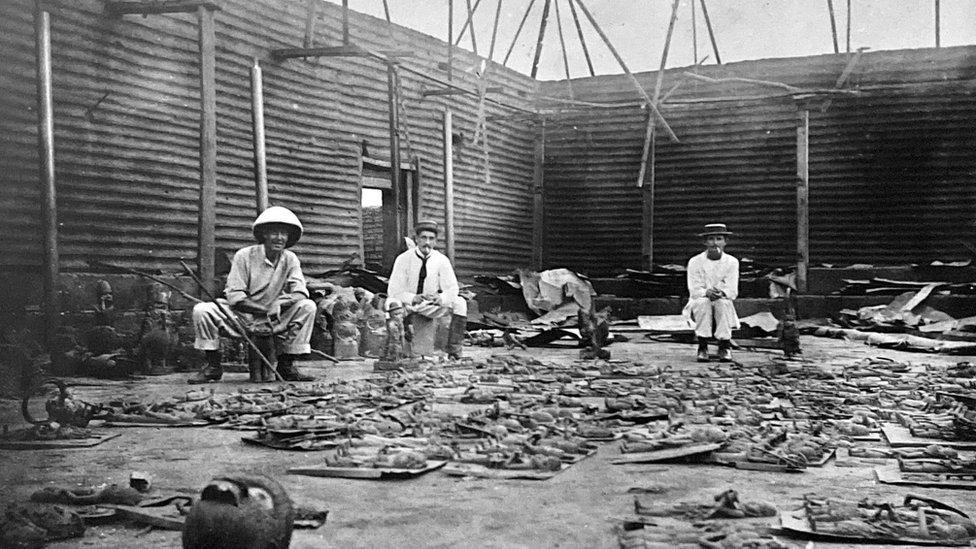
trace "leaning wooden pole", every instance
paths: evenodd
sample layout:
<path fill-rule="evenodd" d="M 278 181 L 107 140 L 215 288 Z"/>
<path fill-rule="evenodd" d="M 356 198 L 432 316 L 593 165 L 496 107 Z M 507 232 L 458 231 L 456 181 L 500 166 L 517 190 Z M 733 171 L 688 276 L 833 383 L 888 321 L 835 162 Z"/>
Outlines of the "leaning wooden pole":
<path fill-rule="evenodd" d="M 717 64 L 721 65 L 722 63 L 717 44 L 714 32 L 705 2 L 705 0 L 700 0 L 700 4 L 708 33 Z"/>
<path fill-rule="evenodd" d="M 582 0 L 574 0 L 587 19 L 595 30 L 639 93 L 652 111 L 668 135 L 669 139 L 674 142 L 678 142 L 678 138 L 674 133 L 670 126 L 660 113 L 648 93 L 629 69 L 617 50 L 589 11 L 582 2 Z"/>
<path fill-rule="evenodd" d="M 533 6 L 536 0 L 530 0 L 527 8 L 526 9 L 513 37 L 512 41 L 503 59 L 502 64 L 507 66 L 507 62 L 515 46 Z"/>
<path fill-rule="evenodd" d="M 679 6 L 680 0 L 674 0 L 672 6 L 671 15 L 658 73 L 656 78 L 654 91 L 651 100 L 651 106 L 656 106 L 659 100 L 669 51 L 677 16 L 677 11 Z M 638 187 L 644 186 L 648 158 L 651 143 L 654 137 L 654 117 L 649 108 L 649 116 L 647 122 L 643 144 L 642 153 L 637 182 Z"/>
<path fill-rule="evenodd" d="M 838 35 L 837 31 L 835 13 L 834 9 L 833 0 L 827 0 L 831 29 L 831 33 L 833 46 L 835 54 L 840 52 L 839 51 Z"/>
<path fill-rule="evenodd" d="M 41 1 L 37 0 L 34 11 L 38 124 L 39 173 L 40 177 L 44 234 L 44 293 L 45 337 L 49 348 L 53 353 L 55 340 L 59 330 L 60 320 L 59 303 L 57 287 L 59 268 L 58 235 L 54 153 L 53 95 L 50 28 L 50 14 L 41 8 Z"/>
<path fill-rule="evenodd" d="M 797 291 L 804 294 L 808 289 L 809 245 L 809 109 L 803 106 L 799 106 L 797 116 L 796 144 L 797 192 L 797 260 L 796 279 Z"/>
<path fill-rule="evenodd" d="M 199 34 L 200 90 L 201 111 L 200 126 L 200 158 L 201 184 L 199 206 L 198 251 L 198 274 L 211 291 L 215 275 L 216 163 L 216 95 L 215 72 L 215 33 L 213 12 L 207 7 L 202 6 L 197 9 Z"/>
<path fill-rule="evenodd" d="M 538 71 L 538 66 L 541 56 L 542 46 L 547 24 L 551 2 L 551 0 L 545 0 L 536 46 L 530 75 L 533 80 L 536 76 Z"/>
<path fill-rule="evenodd" d="M 266 159 L 266 148 L 263 97 L 262 69 L 255 57 L 251 70 L 252 110 L 254 165 L 256 192 L 256 209 L 259 214 L 269 207 L 269 202 Z"/>
<path fill-rule="evenodd" d="M 445 253 L 453 265 L 455 261 L 454 220 L 454 196 L 453 165 L 453 144 L 452 113 L 451 109 L 445 109 L 443 119 L 443 161 L 445 218 L 444 237 Z"/>
<path fill-rule="evenodd" d="M 591 77 L 596 75 L 592 63 L 591 59 L 578 16 L 573 0 L 568 0 L 568 2 L 573 19 L 588 68 Z"/>

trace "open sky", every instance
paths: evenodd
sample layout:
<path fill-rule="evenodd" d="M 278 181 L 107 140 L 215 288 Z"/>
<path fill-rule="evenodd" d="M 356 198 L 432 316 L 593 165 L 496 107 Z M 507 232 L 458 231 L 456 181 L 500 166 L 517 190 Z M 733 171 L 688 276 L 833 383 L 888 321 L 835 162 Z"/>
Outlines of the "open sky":
<path fill-rule="evenodd" d="M 813 55 L 833 52 L 828 0 L 705 0 L 722 62 L 764 58 Z M 673 0 L 582 0 L 632 71 L 656 70 L 660 63 Z M 876 50 L 935 47 L 935 0 L 851 0 L 851 48 L 865 47 Z M 567 0 L 552 0 L 537 78 L 547 80 L 566 78 L 556 21 L 556 5 L 566 44 L 570 76 L 581 77 L 589 74 Z M 505 56 L 531 0 L 481 0 L 474 18 L 479 55 L 487 56 L 498 3 L 501 7 L 494 59 L 500 62 Z M 695 60 L 694 46 L 697 42 L 698 58 L 710 55 L 706 63 L 715 62 L 699 0 L 681 0 L 668 60 L 668 67 L 692 65 Z M 388 0 L 392 22 L 447 40 L 448 0 Z M 976 0 L 941 0 L 941 46 L 976 45 Z M 536 0 L 508 61 L 508 66 L 526 74 L 530 72 L 545 0 Z M 613 74 L 623 72 L 584 14 L 577 10 L 596 74 Z M 840 51 L 846 50 L 847 0 L 833 0 Z M 349 0 L 350 9 L 383 18 L 383 0 Z M 455 38 L 466 19 L 466 0 L 454 0 Z M 466 34 L 460 46 L 471 51 L 471 38 Z"/>

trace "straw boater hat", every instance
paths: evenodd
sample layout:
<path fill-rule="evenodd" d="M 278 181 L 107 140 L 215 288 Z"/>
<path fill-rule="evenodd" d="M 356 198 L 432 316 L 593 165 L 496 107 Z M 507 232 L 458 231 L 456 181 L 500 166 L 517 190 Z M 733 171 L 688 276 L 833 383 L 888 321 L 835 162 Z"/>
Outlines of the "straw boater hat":
<path fill-rule="evenodd" d="M 728 231 L 726 225 L 722 223 L 714 223 L 705 225 L 705 229 L 704 232 L 698 234 L 699 237 L 704 237 L 712 235 L 732 236 L 734 233 Z"/>
<path fill-rule="evenodd" d="M 289 225 L 289 236 L 286 244 L 286 248 L 294 245 L 300 238 L 303 232 L 303 228 L 301 223 L 295 214 L 286 208 L 278 206 L 271 206 L 259 215 L 252 225 L 252 232 L 255 239 L 259 242 L 263 242 L 260 228 L 264 225 L 274 223 Z"/>
<path fill-rule="evenodd" d="M 438 228 L 438 224 L 434 221 L 430 220 L 423 220 L 425 221 L 420 221 L 415 224 L 415 232 L 418 236 L 422 231 L 432 231 L 436 236 L 439 232 Z"/>

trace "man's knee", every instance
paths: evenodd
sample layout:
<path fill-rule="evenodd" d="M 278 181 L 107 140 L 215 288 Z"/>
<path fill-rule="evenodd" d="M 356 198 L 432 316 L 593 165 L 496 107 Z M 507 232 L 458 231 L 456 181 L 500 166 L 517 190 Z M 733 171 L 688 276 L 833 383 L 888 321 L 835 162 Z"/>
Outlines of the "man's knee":
<path fill-rule="evenodd" d="M 314 315 L 317 311 L 317 305 L 313 300 L 309 299 L 303 299 L 295 303 L 294 307 L 297 307 L 296 312 L 305 315 Z"/>
<path fill-rule="evenodd" d="M 712 301 L 707 298 L 695 298 L 691 300 L 691 308 L 696 317 L 710 313 L 712 309 Z"/>
<path fill-rule="evenodd" d="M 467 301 L 462 297 L 458 296 L 452 304 L 452 314 L 457 315 L 463 316 L 467 316 Z"/>

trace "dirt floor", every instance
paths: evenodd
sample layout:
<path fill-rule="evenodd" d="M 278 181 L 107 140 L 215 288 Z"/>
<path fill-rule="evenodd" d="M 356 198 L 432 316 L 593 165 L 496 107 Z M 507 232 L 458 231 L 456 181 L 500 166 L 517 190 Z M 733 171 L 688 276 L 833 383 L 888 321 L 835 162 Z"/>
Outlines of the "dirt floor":
<path fill-rule="evenodd" d="M 675 464 L 611 465 L 608 460 L 619 455 L 618 442 L 602 443 L 599 452 L 547 481 L 459 479 L 436 472 L 408 481 L 377 481 L 316 478 L 286 474 L 287 467 L 321 465 L 323 453 L 282 451 L 242 445 L 242 432 L 202 426 L 198 428 L 114 428 L 122 435 L 93 448 L 69 450 L 0 451 L 0 502 L 24 501 L 33 491 L 46 486 L 78 487 L 114 483 L 126 484 L 131 470 L 151 473 L 157 493 L 196 493 L 215 474 L 231 471 L 261 472 L 278 478 L 298 505 L 330 509 L 328 522 L 320 529 L 295 531 L 292 547 L 618 547 L 615 524 L 633 512 L 634 498 L 627 488 L 657 484 L 667 488 L 666 493 L 649 497 L 672 502 L 685 501 L 710 502 L 713 495 L 730 488 L 738 490 L 743 500 L 766 500 L 785 510 L 796 506 L 803 494 L 810 493 L 858 499 L 868 497 L 897 502 L 908 492 L 934 497 L 968 512 L 976 512 L 973 491 L 895 488 L 877 483 L 871 467 L 837 467 L 833 464 L 795 474 L 748 471 L 719 466 Z M 187 392 L 186 373 L 119 382 L 72 378 L 74 395 L 92 403 L 118 397 L 162 398 Z M 913 364 L 955 364 L 955 358 L 881 350 L 857 343 L 803 337 L 804 359 L 816 364 L 850 364 L 864 358 L 882 356 Z M 89 528 L 83 538 L 49 545 L 53 547 L 180 547 L 179 532 L 151 530 L 125 523 Z M 613 357 L 680 369 L 703 368 L 693 361 L 694 347 L 672 343 L 640 342 L 636 336 L 630 342 L 611 345 Z M 335 365 L 325 362 L 306 362 L 301 367 L 325 380 L 362 377 L 371 373 L 371 362 Z M 529 349 L 529 354 L 544 361 L 567 364 L 577 358 L 578 350 Z M 22 425 L 18 401 L 0 400 L 0 423 L 14 427 Z M 220 392 L 249 387 L 245 374 L 226 374 L 224 382 L 209 386 Z M 774 352 L 736 352 L 736 359 L 746 365 L 768 363 Z M 468 356 L 483 357 L 500 349 L 467 348 Z M 797 547 L 808 546 L 806 541 L 779 538 Z M 33 405 L 44 415 L 39 397 Z"/>

